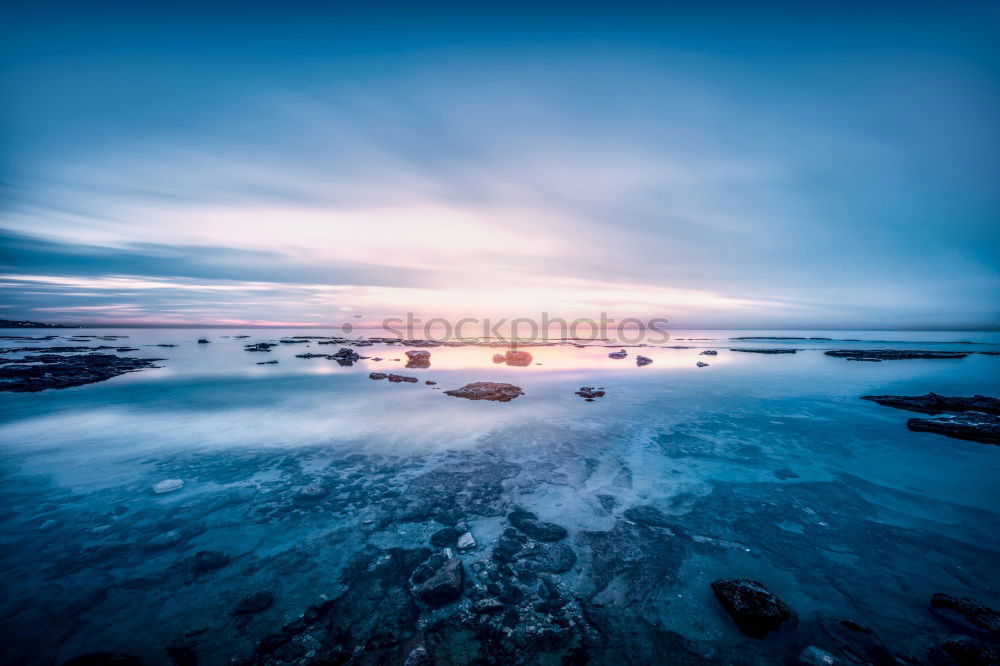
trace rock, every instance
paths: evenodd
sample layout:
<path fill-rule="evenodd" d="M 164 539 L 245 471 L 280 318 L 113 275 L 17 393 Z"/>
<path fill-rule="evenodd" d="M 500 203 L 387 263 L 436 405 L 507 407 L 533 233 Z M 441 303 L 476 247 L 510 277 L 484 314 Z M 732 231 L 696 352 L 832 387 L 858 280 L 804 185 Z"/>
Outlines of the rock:
<path fill-rule="evenodd" d="M 461 559 L 456 557 L 447 558 L 437 553 L 429 559 L 414 572 L 414 595 L 422 602 L 430 606 L 441 606 L 461 598 L 464 578 L 464 571 Z M 424 579 L 425 573 L 429 575 Z M 427 569 L 422 570 L 426 565 Z"/>
<path fill-rule="evenodd" d="M 502 610 L 504 607 L 504 603 L 495 598 L 490 597 L 476 601 L 472 607 L 473 612 L 480 614 L 484 614 L 493 613 Z"/>
<path fill-rule="evenodd" d="M 426 368 L 430 367 L 430 352 L 423 350 L 418 350 L 414 351 L 409 351 L 405 352 L 407 359 L 406 368 Z"/>
<path fill-rule="evenodd" d="M 503 354 L 494 354 L 492 358 L 494 364 L 505 363 L 507 357 Z"/>
<path fill-rule="evenodd" d="M 423 383 L 425 383 L 425 385 L 429 385 L 432 386 L 437 384 L 437 382 L 435 381 L 427 380 Z"/>
<path fill-rule="evenodd" d="M 182 489 L 184 485 L 184 481 L 180 479 L 167 479 L 157 483 L 153 486 L 152 491 L 155 494 L 165 494 L 174 492 Z"/>
<path fill-rule="evenodd" d="M 933 663 L 943 666 L 995 666 L 1000 663 L 1000 647 L 966 636 L 953 636 L 946 641 L 930 650 L 929 655 Z"/>
<path fill-rule="evenodd" d="M 173 546 L 181 542 L 183 535 L 179 530 L 172 530 L 157 535 L 146 542 L 144 548 L 151 551 L 162 550 Z"/>
<path fill-rule="evenodd" d="M 147 359 L 122 357 L 111 354 L 90 353 L 69 355 L 57 354 L 47 354 L 27 355 L 20 359 L 10 359 L 0 358 L 0 391 L 21 392 L 37 392 L 49 389 L 63 389 L 107 380 L 120 375 L 148 368 L 157 368 L 156 362 L 164 359 L 151 358 Z"/>
<path fill-rule="evenodd" d="M 470 550 L 476 548 L 477 544 L 471 532 L 466 531 L 458 537 L 457 546 L 458 550 Z"/>
<path fill-rule="evenodd" d="M 368 375 L 371 380 L 382 380 L 387 378 L 387 374 L 380 372 L 373 372 Z"/>
<path fill-rule="evenodd" d="M 706 350 L 701 352 L 700 351 L 700 355 L 705 355 L 714 356 L 718 355 L 716 350 Z"/>
<path fill-rule="evenodd" d="M 984 605 L 973 599 L 965 597 L 957 597 L 942 593 L 937 593 L 932 596 L 930 604 L 933 609 L 946 610 L 956 614 L 969 624 L 987 633 L 1000 637 L 1000 613 Z"/>
<path fill-rule="evenodd" d="M 762 639 L 771 631 L 775 630 L 791 616 L 790 610 L 784 602 L 768 590 L 762 583 L 746 579 L 726 578 L 713 581 L 711 585 L 716 598 L 729 614 L 738 627 L 745 635 L 755 638 Z"/>
<path fill-rule="evenodd" d="M 309 343 L 311 339 L 305 338 L 290 338 L 286 339 L 280 339 L 279 342 L 283 344 L 298 344 Z"/>
<path fill-rule="evenodd" d="M 1000 399 L 978 395 L 970 397 L 952 396 L 941 396 L 932 392 L 921 396 L 904 396 L 884 395 L 862 396 L 862 399 L 872 401 L 884 406 L 933 415 L 944 413 L 967 412 L 978 412 L 987 414 L 1000 415 Z"/>
<path fill-rule="evenodd" d="M 459 535 L 458 531 L 451 527 L 446 527 L 432 534 L 429 540 L 432 545 L 439 548 L 451 547 L 454 546 Z"/>
<path fill-rule="evenodd" d="M 361 356 L 352 349 L 348 348 L 342 348 L 334 354 L 330 355 L 330 358 L 349 365 L 356 361 L 360 360 Z"/>
<path fill-rule="evenodd" d="M 912 418 L 907 421 L 907 429 L 916 432 L 930 432 L 944 435 L 951 438 L 990 444 L 1000 444 L 1000 417 L 990 414 L 983 414 L 973 412 L 961 414 L 931 418 Z"/>
<path fill-rule="evenodd" d="M 526 351 L 506 351 L 504 358 L 506 365 L 511 366 L 523 367 L 530 365 L 533 360 L 532 355 Z"/>
<path fill-rule="evenodd" d="M 210 340 L 204 338 L 200 338 L 197 342 L 199 344 L 206 344 L 210 343 Z"/>
<path fill-rule="evenodd" d="M 445 391 L 446 395 L 474 400 L 485 400 L 507 402 L 519 396 L 524 395 L 524 391 L 519 387 L 507 383 L 487 382 L 475 382 L 466 385 L 459 389 Z"/>
<path fill-rule="evenodd" d="M 798 350 L 794 349 L 764 348 L 733 348 L 729 351 L 766 354 L 794 354 Z"/>
<path fill-rule="evenodd" d="M 127 654 L 108 652 L 99 652 L 95 653 L 90 653 L 71 658 L 64 662 L 62 666 L 142 666 L 142 660 L 135 656 Z"/>
<path fill-rule="evenodd" d="M 699 360 L 696 364 L 697 367 L 708 367 L 709 365 L 710 364 L 700 361 Z"/>
<path fill-rule="evenodd" d="M 233 610 L 233 614 L 240 615 L 257 613 L 267 609 L 273 604 L 274 599 L 272 594 L 266 591 L 262 591 L 250 595 L 241 600 Z"/>
<path fill-rule="evenodd" d="M 592 401 L 596 398 L 603 397 L 605 396 L 605 391 L 600 389 L 596 389 L 593 387 L 579 387 L 581 388 L 574 393 L 579 396 L 584 398 L 588 401 Z"/>
<path fill-rule="evenodd" d="M 420 644 L 415 647 L 407 656 L 402 666 L 432 666 L 433 662 L 430 657 L 426 648 L 423 644 Z"/>
<path fill-rule="evenodd" d="M 194 558 L 194 569 L 196 573 L 206 573 L 223 567 L 229 564 L 230 560 L 229 556 L 223 553 L 216 551 L 199 551 Z"/>
<path fill-rule="evenodd" d="M 654 361 L 647 357 L 641 355 L 637 355 L 636 360 L 636 364 L 638 367 L 642 367 L 646 365 L 650 364 Z"/>
<path fill-rule="evenodd" d="M 852 360 L 875 360 L 879 361 L 886 360 L 917 359 L 959 359 L 967 357 L 967 353 L 961 352 L 928 351 L 920 350 L 910 350 L 879 349 L 875 350 L 834 350 L 824 351 L 825 355 Z"/>
<path fill-rule="evenodd" d="M 808 646 L 799 654 L 795 662 L 796 666 L 836 666 L 839 662 L 834 655 L 815 646 Z"/>
<path fill-rule="evenodd" d="M 673 526 L 667 516 L 654 507 L 647 505 L 633 506 L 624 512 L 624 517 L 633 522 L 649 526 L 661 528 L 669 528 Z"/>
<path fill-rule="evenodd" d="M 623 359 L 627 357 L 627 353 L 624 348 L 617 352 L 612 352 L 608 354 L 608 357 L 614 359 L 619 359 L 617 360 Z"/>
<path fill-rule="evenodd" d="M 255 364 L 260 365 L 268 365 L 277 364 L 280 362 L 279 361 L 275 359 L 276 360 L 271 360 L 262 362 L 258 362 Z"/>
<path fill-rule="evenodd" d="M 571 547 L 564 543 L 538 543 L 526 548 L 518 554 L 517 561 L 527 563 L 532 571 L 551 573 L 563 573 L 572 569 L 577 561 L 577 556 Z"/>
<path fill-rule="evenodd" d="M 245 351 L 252 352 L 270 352 L 271 348 L 278 345 L 275 343 L 265 343 L 261 342 L 263 343 L 249 344 L 244 346 Z"/>
<path fill-rule="evenodd" d="M 552 542 L 560 540 L 567 536 L 567 530 L 563 527 L 553 523 L 541 521 L 532 518 L 528 518 L 521 521 L 517 528 L 528 536 L 539 541 Z"/>
<path fill-rule="evenodd" d="M 513 562 L 516 558 L 516 554 L 523 548 L 522 538 L 526 542 L 526 538 L 518 533 L 514 528 L 506 528 L 496 542 L 493 549 L 492 558 L 498 562 L 507 563 Z"/>
<path fill-rule="evenodd" d="M 419 380 L 415 377 L 398 375 L 390 373 L 387 377 L 389 382 L 396 383 L 415 383 Z"/>

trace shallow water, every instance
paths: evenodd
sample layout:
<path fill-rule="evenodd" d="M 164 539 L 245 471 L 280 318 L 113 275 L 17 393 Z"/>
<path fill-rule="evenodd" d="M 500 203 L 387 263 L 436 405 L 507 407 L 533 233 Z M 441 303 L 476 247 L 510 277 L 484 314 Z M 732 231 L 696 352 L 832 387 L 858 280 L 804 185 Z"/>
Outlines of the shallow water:
<path fill-rule="evenodd" d="M 0 396 L 0 455 L 4 588 L 0 608 L 6 639 L 0 649 L 3 663 L 52 663 L 93 651 L 128 652 L 152 663 L 170 663 L 164 647 L 184 639 L 208 665 L 253 653 L 255 642 L 298 617 L 312 603 L 350 593 L 352 557 L 395 549 L 429 548 L 428 537 L 450 521 L 466 521 L 479 546 L 463 556 L 472 595 L 508 512 L 520 506 L 566 528 L 578 560 L 570 571 L 547 575 L 606 641 L 624 646 L 638 664 L 669 647 L 684 659 L 773 663 L 830 638 L 819 630 L 823 618 L 852 618 L 874 628 L 892 650 L 918 658 L 953 630 L 927 608 L 932 592 L 949 592 L 1000 607 L 998 491 L 1000 448 L 906 430 L 911 414 L 858 399 L 867 394 L 1000 395 L 1000 356 L 973 354 L 961 360 L 906 360 L 862 364 L 825 356 L 822 349 L 887 348 L 1000 351 L 1000 335 L 980 332 L 809 331 L 805 332 L 677 331 L 669 343 L 692 349 L 630 348 L 627 360 L 609 359 L 603 346 L 529 347 L 536 363 L 524 368 L 492 364 L 490 347 L 432 348 L 429 369 L 404 369 L 406 346 L 358 347 L 360 354 L 385 358 L 344 367 L 330 360 L 294 358 L 303 352 L 334 353 L 340 345 L 284 344 L 267 353 L 245 352 L 243 344 L 324 332 L 295 330 L 88 329 L 82 333 L 128 335 L 117 342 L 140 348 L 128 356 L 164 358 L 163 366 L 76 388 Z M 761 641 L 743 636 L 713 598 L 709 582 L 726 575 L 759 579 L 795 609 L 796 621 Z M 509 403 L 462 400 L 443 393 L 473 381 L 510 381 L 526 393 Z M 433 613 L 422 611 L 415 627 L 441 660 L 472 661 L 473 651 L 456 654 L 433 642 L 434 622 L 461 607 L 457 603 Z M 672 530 L 637 529 L 622 513 L 649 504 L 671 518 Z M 229 615 L 239 600 L 260 589 L 274 593 L 274 605 L 249 617 Z M 232 561 L 218 570 L 193 576 L 190 558 L 202 550 L 223 551 Z M 748 335 L 825 337 L 863 341 L 728 340 Z M 765 355 L 728 351 L 735 346 L 797 348 L 797 354 Z M 374 370 L 418 376 L 417 384 L 368 380 Z M 517 657 L 541 662 L 576 643 L 551 651 L 526 647 Z M 151 487 L 163 479 L 183 479 L 181 491 L 156 496 Z M 573 393 L 581 386 L 602 386 L 608 395 L 588 403 Z M 308 502 L 296 493 L 311 483 L 324 489 L 322 499 Z M 73 335 L 73 331 L 35 330 L 0 331 L 4 335 Z M 77 344 L 63 341 L 3 342 L 0 346 Z M 635 367 L 635 353 L 653 358 L 652 366 Z"/>

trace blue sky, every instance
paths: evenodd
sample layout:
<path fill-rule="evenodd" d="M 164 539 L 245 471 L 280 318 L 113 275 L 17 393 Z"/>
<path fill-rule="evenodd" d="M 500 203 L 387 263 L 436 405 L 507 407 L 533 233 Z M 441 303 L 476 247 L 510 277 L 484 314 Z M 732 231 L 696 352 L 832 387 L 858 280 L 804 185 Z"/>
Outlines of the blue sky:
<path fill-rule="evenodd" d="M 702 10 L 638 4 L 370 5 L 363 9 L 293 3 L 221 5 L 102 4 L 80 8 L 43 3 L 6 4 L 0 62 L 0 244 L 0 317 L 118 323 L 328 324 L 359 315 L 367 322 L 409 311 L 431 316 L 633 315 L 669 317 L 677 326 L 980 328 L 1000 325 L 1000 129 L 1000 65 L 998 4 L 716 4 Z"/>

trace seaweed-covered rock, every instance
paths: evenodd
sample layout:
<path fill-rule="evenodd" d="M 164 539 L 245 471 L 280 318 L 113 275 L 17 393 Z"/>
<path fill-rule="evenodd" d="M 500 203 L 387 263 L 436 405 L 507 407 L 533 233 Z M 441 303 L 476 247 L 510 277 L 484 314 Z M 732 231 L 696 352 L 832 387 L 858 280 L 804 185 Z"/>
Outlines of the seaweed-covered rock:
<path fill-rule="evenodd" d="M 504 402 L 508 402 L 519 396 L 524 395 L 524 391 L 519 387 L 507 383 L 487 382 L 475 382 L 466 385 L 459 389 L 445 391 L 446 395 L 474 400 L 486 400 Z"/>
<path fill-rule="evenodd" d="M 744 634 L 751 637 L 761 639 L 777 628 L 791 616 L 790 610 L 784 602 L 772 593 L 760 582 L 747 579 L 726 578 L 713 581 L 711 585 L 715 596 Z"/>
<path fill-rule="evenodd" d="M 0 391 L 21 392 L 37 392 L 49 389 L 61 389 L 104 381 L 120 375 L 145 369 L 159 367 L 154 363 L 164 359 L 122 357 L 111 354 L 79 354 L 73 355 L 42 354 L 26 356 L 22 359 L 0 359 Z"/>

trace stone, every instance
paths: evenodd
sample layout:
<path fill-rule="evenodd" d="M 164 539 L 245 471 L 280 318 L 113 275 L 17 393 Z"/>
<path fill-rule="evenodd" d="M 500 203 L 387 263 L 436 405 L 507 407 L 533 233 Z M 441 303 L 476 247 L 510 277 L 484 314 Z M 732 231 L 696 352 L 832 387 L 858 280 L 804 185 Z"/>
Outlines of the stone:
<path fill-rule="evenodd" d="M 430 361 L 431 353 L 425 350 L 417 350 L 404 352 L 408 359 L 405 367 L 410 368 L 426 368 L 430 367 Z"/>
<path fill-rule="evenodd" d="M 1000 416 L 973 412 L 932 418 L 912 418 L 907 421 L 907 429 L 916 432 L 929 432 L 944 435 L 951 438 L 989 444 L 1000 445 Z"/>
<path fill-rule="evenodd" d="M 258 365 L 270 365 L 277 364 L 280 362 L 279 361 L 275 359 L 276 360 L 272 360 L 260 362 L 255 363 Z"/>
<path fill-rule="evenodd" d="M 524 391 L 519 387 L 507 383 L 487 382 L 475 382 L 466 385 L 459 389 L 445 391 L 445 395 L 473 400 L 484 400 L 504 402 L 508 402 L 519 396 L 524 395 Z"/>
<path fill-rule="evenodd" d="M 627 357 L 627 353 L 624 348 L 617 352 L 612 352 L 608 354 L 609 359 L 610 358 L 619 360 Z"/>
<path fill-rule="evenodd" d="M 476 548 L 477 544 L 471 532 L 467 531 L 458 537 L 457 546 L 458 550 L 470 550 Z"/>
<path fill-rule="evenodd" d="M 419 380 L 415 377 L 405 376 L 390 373 L 387 378 L 389 382 L 396 383 L 415 383 Z"/>
<path fill-rule="evenodd" d="M 432 534 L 429 540 L 432 545 L 439 548 L 442 548 L 454 546 L 459 535 L 459 533 L 453 527 L 446 527 Z"/>
<path fill-rule="evenodd" d="M 969 624 L 980 630 L 1000 637 L 1000 613 L 969 597 L 957 597 L 942 593 L 937 593 L 932 596 L 930 604 L 933 609 L 953 612 Z"/>
<path fill-rule="evenodd" d="M 700 361 L 699 360 L 696 364 L 697 367 L 708 367 L 709 365 L 710 364 Z"/>
<path fill-rule="evenodd" d="M 241 600 L 233 610 L 233 614 L 237 615 L 241 615 L 257 613 L 267 609 L 273 604 L 274 599 L 272 594 L 266 591 L 262 591 L 250 595 Z"/>
<path fill-rule="evenodd" d="M 165 494 L 175 492 L 183 488 L 184 484 L 184 481 L 180 479 L 166 479 L 155 484 L 152 489 L 154 494 Z"/>
<path fill-rule="evenodd" d="M 156 362 L 164 359 L 122 357 L 111 354 L 43 354 L 27 355 L 19 359 L 0 358 L 0 391 L 19 392 L 37 392 L 49 389 L 63 389 L 107 380 L 120 375 L 148 368 L 157 368 Z"/>
<path fill-rule="evenodd" d="M 453 602 L 460 598 L 462 594 L 464 578 L 464 570 L 461 559 L 456 557 L 446 558 L 441 557 L 444 561 L 425 579 L 415 584 L 414 595 L 423 603 L 433 607 L 440 606 Z M 436 556 L 426 562 L 430 563 Z"/>
<path fill-rule="evenodd" d="M 944 413 L 965 412 L 978 412 L 989 414 L 1000 415 L 1000 399 L 978 395 L 967 397 L 955 396 L 951 397 L 938 395 L 931 392 L 925 395 L 916 396 L 874 395 L 862 396 L 862 399 L 872 401 L 884 406 L 933 415 Z"/>
<path fill-rule="evenodd" d="M 582 397 L 591 402 L 596 398 L 604 397 L 606 391 L 592 387 L 580 387 L 580 389 L 574 393 L 579 396 Z"/>
<path fill-rule="evenodd" d="M 652 359 L 641 355 L 636 355 L 636 363 L 637 367 L 642 367 L 650 364 L 654 361 Z"/>
<path fill-rule="evenodd" d="M 716 350 L 706 350 L 701 352 L 700 351 L 700 355 L 705 355 L 714 356 L 718 355 Z"/>
<path fill-rule="evenodd" d="M 520 522 L 519 529 L 528 536 L 536 540 L 541 541 L 552 542 L 560 540 L 567 536 L 567 530 L 561 526 L 550 522 L 540 521 L 536 519 L 528 518 Z"/>
<path fill-rule="evenodd" d="M 199 344 L 206 344 L 210 343 L 210 340 L 204 338 L 200 338 L 197 342 Z"/>
<path fill-rule="evenodd" d="M 270 352 L 272 347 L 278 346 L 276 343 L 256 343 L 254 344 L 249 344 L 244 346 L 244 350 L 250 352 Z"/>
<path fill-rule="evenodd" d="M 889 360 L 916 359 L 959 359 L 967 357 L 967 353 L 962 352 L 929 351 L 921 350 L 876 349 L 878 350 L 833 350 L 825 351 L 824 354 L 828 356 L 850 360 L 874 360 L 878 361 Z"/>
<path fill-rule="evenodd" d="M 223 553 L 216 551 L 199 551 L 194 558 L 194 569 L 196 573 L 205 573 L 219 569 L 229 564 L 230 560 L 229 556 Z"/>
<path fill-rule="evenodd" d="M 386 379 L 388 375 L 386 373 L 378 372 L 373 372 L 368 375 L 371 380 L 381 380 Z"/>
<path fill-rule="evenodd" d="M 726 578 L 713 581 L 711 586 L 717 599 L 743 633 L 753 638 L 762 639 L 770 632 L 779 628 L 791 615 L 790 609 L 783 601 L 772 593 L 760 582 L 747 579 Z"/>

